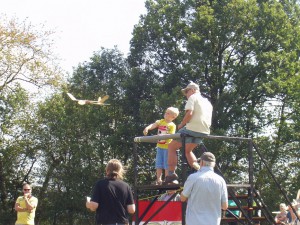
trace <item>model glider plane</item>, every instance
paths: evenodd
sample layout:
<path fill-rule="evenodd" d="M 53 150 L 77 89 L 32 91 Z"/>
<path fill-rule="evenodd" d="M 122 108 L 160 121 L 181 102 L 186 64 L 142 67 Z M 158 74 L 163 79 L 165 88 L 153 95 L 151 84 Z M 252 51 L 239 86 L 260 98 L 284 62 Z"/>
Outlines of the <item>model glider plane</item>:
<path fill-rule="evenodd" d="M 101 98 L 100 96 L 97 101 L 93 100 L 84 100 L 76 99 L 71 93 L 67 93 L 68 97 L 69 96 L 71 100 L 76 101 L 77 101 L 79 105 L 93 104 L 96 105 L 110 105 L 108 104 L 103 103 L 110 97 L 107 95 L 105 95 L 105 96 Z"/>

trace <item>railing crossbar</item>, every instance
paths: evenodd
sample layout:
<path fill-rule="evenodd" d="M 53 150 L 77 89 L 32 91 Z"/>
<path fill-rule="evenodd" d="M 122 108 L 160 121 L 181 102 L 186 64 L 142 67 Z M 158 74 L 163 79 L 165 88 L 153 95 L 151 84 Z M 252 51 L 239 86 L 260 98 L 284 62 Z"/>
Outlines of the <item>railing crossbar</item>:
<path fill-rule="evenodd" d="M 139 143 L 137 142 L 155 143 L 159 140 L 174 139 L 179 139 L 182 137 L 180 133 L 175 133 L 177 134 L 156 135 L 150 136 L 144 136 L 136 137 L 134 138 L 134 142 Z M 250 141 L 251 139 L 252 138 L 234 137 L 223 136 L 209 135 L 203 135 L 199 136 L 199 137 L 207 139 L 212 139 L 225 140 L 229 140 L 246 141 Z"/>

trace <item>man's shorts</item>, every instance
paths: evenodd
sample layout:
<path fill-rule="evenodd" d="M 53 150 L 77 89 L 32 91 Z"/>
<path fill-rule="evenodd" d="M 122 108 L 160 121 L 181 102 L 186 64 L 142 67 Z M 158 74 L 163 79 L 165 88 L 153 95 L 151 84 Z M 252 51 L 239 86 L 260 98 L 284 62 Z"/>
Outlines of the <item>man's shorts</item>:
<path fill-rule="evenodd" d="M 185 128 L 187 127 L 184 127 L 180 129 L 176 132 L 181 134 L 185 134 L 188 136 L 186 137 L 185 138 L 185 143 L 189 143 L 200 144 L 202 143 L 202 138 L 203 136 L 207 136 L 209 134 L 206 134 L 198 132 L 192 131 Z M 181 139 L 173 139 L 179 142 L 181 142 Z"/>

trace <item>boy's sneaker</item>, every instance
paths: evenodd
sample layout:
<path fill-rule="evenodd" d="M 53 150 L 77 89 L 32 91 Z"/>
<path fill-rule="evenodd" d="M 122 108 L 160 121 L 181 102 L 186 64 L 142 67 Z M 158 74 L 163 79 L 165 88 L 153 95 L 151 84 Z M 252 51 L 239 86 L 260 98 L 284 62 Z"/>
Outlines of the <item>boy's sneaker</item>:
<path fill-rule="evenodd" d="M 171 183 L 174 184 L 179 184 L 178 180 L 175 180 Z"/>
<path fill-rule="evenodd" d="M 178 184 L 177 178 L 178 180 L 178 175 L 175 173 L 172 174 L 165 177 L 164 185 L 165 184 L 173 183 L 176 184 L 177 183 Z"/>
<path fill-rule="evenodd" d="M 153 181 L 152 180 L 151 185 L 162 185 L 163 182 L 161 181 Z"/>

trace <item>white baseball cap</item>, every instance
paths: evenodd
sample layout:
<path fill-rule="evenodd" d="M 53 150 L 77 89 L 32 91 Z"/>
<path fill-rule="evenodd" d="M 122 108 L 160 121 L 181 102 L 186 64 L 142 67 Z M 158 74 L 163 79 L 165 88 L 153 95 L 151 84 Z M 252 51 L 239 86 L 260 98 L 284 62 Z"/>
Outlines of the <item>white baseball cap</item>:
<path fill-rule="evenodd" d="M 181 89 L 181 90 L 184 95 L 186 95 L 187 90 L 192 89 L 199 91 L 200 91 L 199 85 L 193 82 L 193 81 L 189 81 L 191 82 L 185 87 L 187 88 Z"/>

